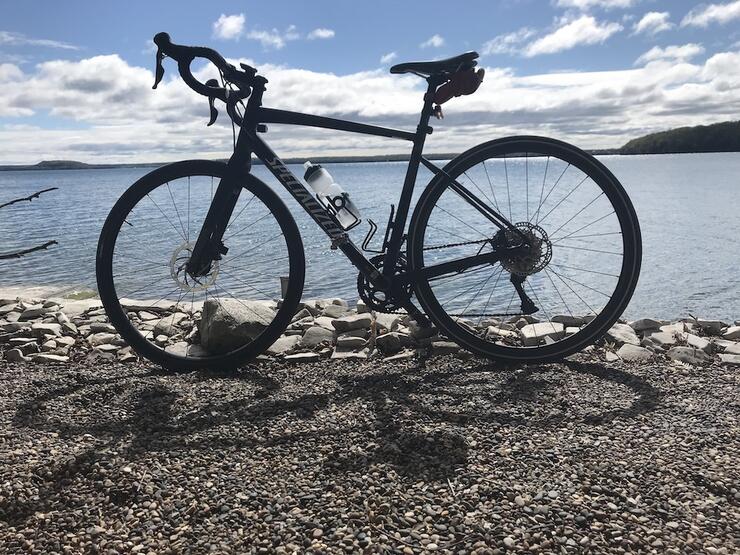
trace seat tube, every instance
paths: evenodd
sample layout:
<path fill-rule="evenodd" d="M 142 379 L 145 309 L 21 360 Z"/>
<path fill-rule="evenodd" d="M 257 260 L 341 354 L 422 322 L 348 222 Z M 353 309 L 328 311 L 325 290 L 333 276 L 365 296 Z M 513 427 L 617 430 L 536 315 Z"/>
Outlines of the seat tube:
<path fill-rule="evenodd" d="M 433 112 L 432 107 L 435 91 L 440 82 L 431 76 L 428 80 L 428 87 L 424 97 L 424 103 L 416 133 L 413 146 L 395 219 L 392 224 L 392 230 L 384 262 L 383 272 L 386 276 L 394 273 L 395 266 L 398 259 L 405 230 L 407 217 L 426 136 L 430 132 L 429 121 Z"/>

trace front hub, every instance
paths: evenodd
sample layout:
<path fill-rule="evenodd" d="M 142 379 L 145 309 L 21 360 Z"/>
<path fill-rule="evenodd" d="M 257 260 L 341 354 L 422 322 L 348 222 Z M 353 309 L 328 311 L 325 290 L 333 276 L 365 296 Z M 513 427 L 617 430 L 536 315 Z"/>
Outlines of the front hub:
<path fill-rule="evenodd" d="M 187 292 L 205 290 L 214 285 L 219 272 L 219 263 L 217 259 L 213 261 L 209 270 L 205 275 L 195 277 L 188 273 L 187 266 L 193 251 L 194 244 L 190 242 L 184 242 L 175 249 L 170 261 L 170 270 L 171 276 L 179 288 Z"/>

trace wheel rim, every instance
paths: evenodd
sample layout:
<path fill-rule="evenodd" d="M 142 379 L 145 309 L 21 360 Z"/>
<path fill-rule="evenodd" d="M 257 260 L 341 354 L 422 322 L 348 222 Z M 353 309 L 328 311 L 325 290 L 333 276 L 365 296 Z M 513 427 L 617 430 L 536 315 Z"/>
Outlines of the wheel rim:
<path fill-rule="evenodd" d="M 427 311 L 436 318 L 444 331 L 477 352 L 507 358 L 542 358 L 559 356 L 578 349 L 613 323 L 625 307 L 634 288 L 639 267 L 639 231 L 631 204 L 613 176 L 597 161 L 564 143 L 539 140 L 507 140 L 451 162 L 446 172 L 537 242 L 537 248 L 495 264 L 419 283 L 416 293 Z M 414 226 L 411 248 L 415 269 L 434 264 L 493 250 L 492 239 L 496 236 L 509 238 L 514 232 L 502 232 L 439 180 L 424 194 Z M 540 310 L 531 316 L 522 314 L 520 298 L 511 282 L 512 275 L 524 276 L 523 290 Z"/>
<path fill-rule="evenodd" d="M 183 271 L 221 176 L 221 171 L 200 172 L 196 175 L 181 171 L 131 188 L 119 201 L 104 229 L 109 238 L 103 249 L 103 281 L 109 283 L 113 299 L 106 308 L 121 335 L 144 356 L 154 360 L 195 366 L 257 355 L 276 338 L 292 316 L 292 307 L 300 296 L 302 281 L 295 254 L 295 237 L 284 219 L 276 218 L 269 208 L 269 190 L 258 187 L 244 188 L 224 234 L 224 243 L 230 250 L 205 276 L 195 279 Z M 291 301 L 279 302 L 285 288 Z"/>

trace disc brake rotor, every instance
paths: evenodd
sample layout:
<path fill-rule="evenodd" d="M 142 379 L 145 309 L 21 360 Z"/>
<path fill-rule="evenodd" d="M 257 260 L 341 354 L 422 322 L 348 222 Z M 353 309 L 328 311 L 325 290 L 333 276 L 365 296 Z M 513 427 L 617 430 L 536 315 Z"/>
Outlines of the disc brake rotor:
<path fill-rule="evenodd" d="M 188 274 L 186 268 L 188 262 L 192 254 L 194 244 L 189 242 L 184 242 L 175 249 L 170 261 L 170 274 L 174 281 L 180 289 L 188 292 L 205 290 L 214 284 L 219 272 L 219 264 L 218 260 L 214 260 L 208 274 L 195 278 Z"/>

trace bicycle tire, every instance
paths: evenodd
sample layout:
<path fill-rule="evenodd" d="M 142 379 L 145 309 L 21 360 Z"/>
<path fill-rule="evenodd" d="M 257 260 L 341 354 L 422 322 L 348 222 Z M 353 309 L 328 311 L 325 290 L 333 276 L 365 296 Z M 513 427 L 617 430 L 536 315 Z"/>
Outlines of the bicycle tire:
<path fill-rule="evenodd" d="M 274 318 L 261 333 L 250 342 L 232 352 L 196 357 L 181 356 L 164 350 L 145 338 L 133 324 L 120 302 L 113 276 L 113 256 L 119 232 L 127 216 L 140 200 L 158 187 L 177 179 L 202 176 L 220 179 L 226 172 L 226 163 L 203 160 L 189 160 L 166 165 L 143 176 L 127 189 L 115 204 L 108 216 L 101 231 L 96 256 L 96 278 L 102 303 L 111 322 L 123 339 L 137 352 L 154 363 L 170 369 L 190 370 L 199 369 L 231 369 L 237 367 L 260 354 L 279 338 L 295 314 L 301 298 L 305 275 L 305 261 L 302 241 L 296 223 L 282 200 L 267 185 L 251 174 L 245 174 L 243 187 L 260 200 L 275 219 L 285 237 L 287 247 L 290 272 L 288 289 L 278 308 Z"/>
<path fill-rule="evenodd" d="M 640 228 L 634 208 L 626 192 L 615 176 L 600 162 L 589 154 L 574 146 L 558 140 L 533 136 L 514 136 L 490 141 L 472 148 L 452 160 L 444 167 L 444 171 L 454 179 L 481 162 L 491 159 L 512 156 L 518 153 L 535 152 L 560 158 L 582 171 L 600 187 L 614 208 L 623 234 L 623 256 L 619 279 L 612 295 L 602 311 L 576 333 L 550 344 L 531 346 L 506 346 L 488 341 L 455 321 L 442 306 L 427 279 L 420 279 L 414 287 L 417 298 L 431 320 L 448 336 L 472 352 L 495 360 L 536 362 L 556 360 L 578 351 L 597 340 L 617 321 L 629 302 L 638 281 L 642 255 Z M 409 230 L 408 258 L 413 272 L 424 268 L 424 241 L 429 217 L 436 203 L 447 187 L 448 179 L 439 173 L 430 182 L 422 193 L 413 214 Z"/>

